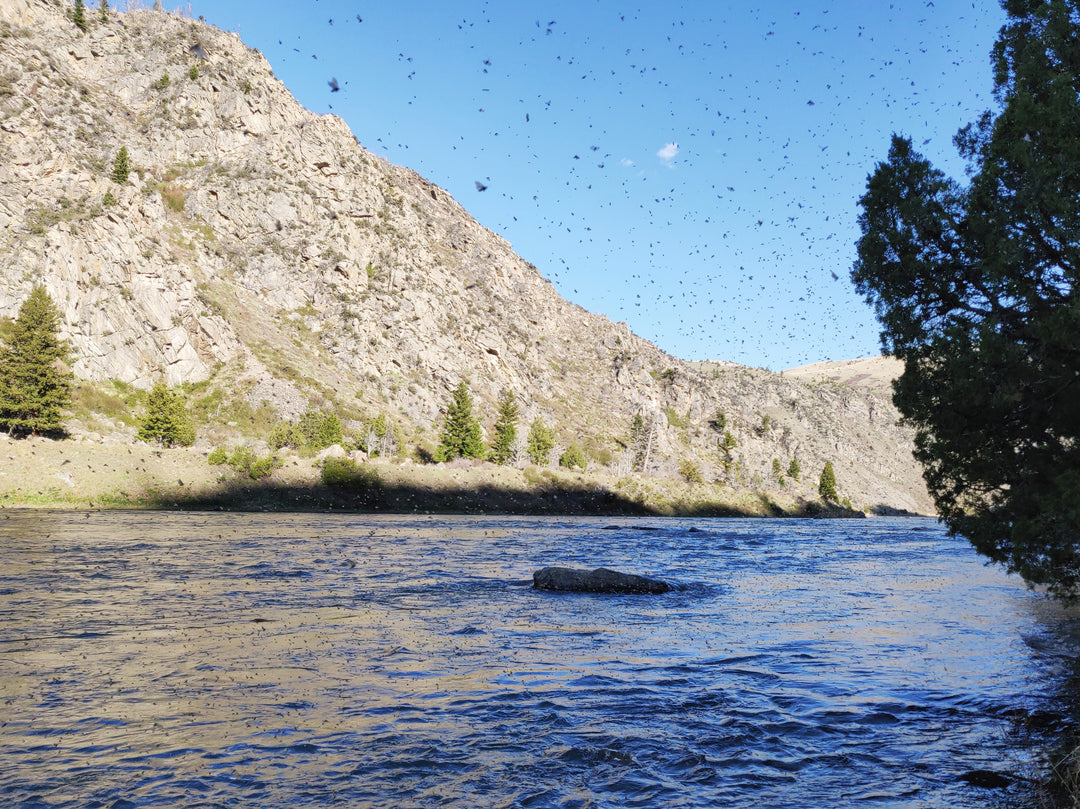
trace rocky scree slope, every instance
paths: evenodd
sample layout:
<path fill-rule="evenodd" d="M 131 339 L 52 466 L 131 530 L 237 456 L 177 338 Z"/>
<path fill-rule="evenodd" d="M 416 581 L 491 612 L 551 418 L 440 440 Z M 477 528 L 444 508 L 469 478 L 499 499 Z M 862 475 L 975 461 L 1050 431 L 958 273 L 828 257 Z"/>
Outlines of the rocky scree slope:
<path fill-rule="evenodd" d="M 78 31 L 63 0 L 4 0 L 0 5 L 0 316 L 12 317 L 34 283 L 44 282 L 62 313 L 74 371 L 83 380 L 119 380 L 144 389 L 158 380 L 244 397 L 252 408 L 268 404 L 283 418 L 295 418 L 309 406 L 330 406 L 351 417 L 384 413 L 417 442 L 433 442 L 449 391 L 467 377 L 489 432 L 499 392 L 512 389 L 522 405 L 521 433 L 536 416 L 556 427 L 560 444 L 582 443 L 597 462 L 627 469 L 625 445 L 635 413 L 656 426 L 649 472 L 674 475 L 680 461 L 690 460 L 710 479 L 769 489 L 773 457 L 786 466 L 797 454 L 803 469 L 803 484 L 787 483 L 811 498 L 824 460 L 833 460 L 842 493 L 859 506 L 929 511 L 930 504 L 904 430 L 886 395 L 823 382 L 805 382 L 726 363 L 693 366 L 671 357 L 620 324 L 569 303 L 507 241 L 478 224 L 445 190 L 364 150 L 341 119 L 304 110 L 274 76 L 266 60 L 231 33 L 163 11 L 137 10 L 100 20 L 96 9 L 87 11 L 88 31 Z M 734 465 L 723 471 L 710 419 L 721 410 L 737 442 Z M 126 147 L 133 170 L 121 185 L 109 178 L 119 148 Z"/>

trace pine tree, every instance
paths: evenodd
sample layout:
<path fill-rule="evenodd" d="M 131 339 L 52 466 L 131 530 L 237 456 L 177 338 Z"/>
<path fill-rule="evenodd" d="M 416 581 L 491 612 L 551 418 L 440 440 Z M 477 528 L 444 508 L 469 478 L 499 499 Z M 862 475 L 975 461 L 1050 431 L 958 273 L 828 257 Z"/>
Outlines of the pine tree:
<path fill-rule="evenodd" d="M 831 461 L 826 461 L 820 477 L 818 489 L 819 493 L 824 501 L 829 502 L 837 502 L 839 499 L 836 487 L 836 481 L 834 469 Z"/>
<path fill-rule="evenodd" d="M 112 181 L 118 184 L 126 184 L 130 171 L 130 167 L 129 158 L 126 146 L 122 146 L 115 157 L 110 177 Z"/>
<path fill-rule="evenodd" d="M 735 464 L 733 451 L 737 446 L 737 442 L 730 431 L 725 430 L 723 437 L 719 444 L 721 456 L 721 462 L 726 472 L 730 473 Z"/>
<path fill-rule="evenodd" d="M 13 434 L 38 433 L 62 433 L 61 414 L 70 401 L 72 375 L 65 364 L 67 348 L 57 335 L 60 318 L 51 298 L 42 285 L 36 285 L 22 306 L 8 338 L 0 348 L 0 427 Z"/>
<path fill-rule="evenodd" d="M 785 476 L 780 462 L 778 458 L 772 458 L 772 475 L 776 482 L 781 486 L 783 486 L 785 482 Z"/>
<path fill-rule="evenodd" d="M 787 472 L 787 476 L 798 482 L 801 471 L 800 465 L 797 456 L 793 456 L 789 464 Z"/>
<path fill-rule="evenodd" d="M 546 466 L 549 461 L 549 454 L 555 445 L 555 438 L 554 431 L 545 424 L 541 419 L 537 418 L 532 422 L 526 445 L 526 452 L 532 462 L 539 466 Z"/>
<path fill-rule="evenodd" d="M 85 32 L 87 29 L 87 23 L 85 17 L 85 9 L 84 0 L 74 0 L 74 9 L 72 15 L 72 19 L 77 28 L 81 31 Z"/>
<path fill-rule="evenodd" d="M 650 418 L 646 419 L 640 412 L 633 419 L 630 432 L 629 447 L 632 454 L 632 463 L 634 471 L 645 471 L 648 467 L 649 462 L 656 436 L 657 430 L 655 419 Z"/>
<path fill-rule="evenodd" d="M 903 375 L 894 383 L 894 404 L 915 432 L 915 453 L 938 511 L 951 533 L 966 536 L 980 553 L 1064 598 L 1080 596 L 1080 394 L 1078 271 L 1080 264 L 1080 2 L 1076 0 L 1007 0 L 1003 5 L 1008 16 L 992 53 L 996 109 L 959 131 L 954 141 L 968 169 L 964 183 L 951 179 L 915 150 L 912 140 L 894 134 L 887 160 L 877 166 L 860 201 L 858 256 L 851 275 L 858 289 L 876 309 L 885 350 L 905 362 Z"/>
<path fill-rule="evenodd" d="M 440 462 L 450 461 L 457 457 L 472 458 L 482 458 L 484 450 L 480 425 L 472 411 L 473 402 L 466 382 L 463 379 L 453 394 L 445 416 L 439 445 L 435 453 L 435 461 Z"/>
<path fill-rule="evenodd" d="M 99 0 L 99 11 L 100 21 L 105 24 L 108 20 L 109 12 L 109 5 L 108 0 Z"/>
<path fill-rule="evenodd" d="M 148 397 L 146 416 L 137 434 L 140 440 L 170 447 L 176 445 L 189 447 L 196 439 L 194 427 L 187 411 L 183 397 L 178 393 L 171 390 L 162 382 L 155 384 Z"/>
<path fill-rule="evenodd" d="M 495 436 L 489 454 L 489 458 L 492 462 L 502 465 L 509 463 L 513 460 L 516 437 L 516 425 L 519 414 L 519 409 L 513 391 L 507 390 L 501 394 L 498 405 L 498 415 L 495 427 Z"/>

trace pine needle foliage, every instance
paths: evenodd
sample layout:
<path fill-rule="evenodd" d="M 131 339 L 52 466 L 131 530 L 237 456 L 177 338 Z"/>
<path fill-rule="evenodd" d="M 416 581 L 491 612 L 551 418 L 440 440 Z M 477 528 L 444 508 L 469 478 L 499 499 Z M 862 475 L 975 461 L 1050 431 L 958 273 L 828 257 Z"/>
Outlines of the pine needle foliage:
<path fill-rule="evenodd" d="M 0 350 L 0 429 L 5 429 L 11 434 L 62 434 L 62 411 L 70 403 L 72 375 L 65 363 L 68 353 L 66 344 L 58 337 L 60 315 L 43 285 L 36 285 L 20 308 L 17 318 Z"/>
<path fill-rule="evenodd" d="M 482 434 L 479 422 L 473 414 L 473 401 L 466 382 L 462 380 L 452 396 L 445 415 L 440 441 L 434 457 L 437 462 L 447 462 L 458 457 L 471 458 L 481 458 L 484 453 Z"/>
<path fill-rule="evenodd" d="M 836 486 L 835 472 L 831 461 L 826 461 L 820 476 L 818 490 L 820 495 L 825 502 L 838 502 L 839 498 Z"/>
<path fill-rule="evenodd" d="M 87 23 L 85 13 L 85 7 L 84 0 L 75 0 L 72 15 L 72 20 L 77 28 L 84 33 L 87 29 Z"/>
<path fill-rule="evenodd" d="M 527 440 L 526 453 L 533 464 L 540 466 L 546 466 L 549 461 L 549 454 L 555 445 L 555 432 L 545 424 L 542 419 L 537 418 L 532 422 Z"/>
<path fill-rule="evenodd" d="M 882 328 L 882 348 L 904 362 L 904 373 L 894 384 L 894 404 L 915 431 L 915 453 L 939 512 L 952 533 L 965 536 L 979 552 L 1064 599 L 1080 598 L 1080 360 L 1077 338 L 1080 328 L 1080 40 L 1080 0 L 1004 0 L 1007 22 L 1000 30 L 992 55 L 994 98 L 998 107 L 959 131 L 954 141 L 969 170 L 965 183 L 950 178 L 917 151 L 910 139 L 894 134 L 887 159 L 875 168 L 860 203 L 858 257 L 851 274 L 858 290 L 874 306 Z"/>
<path fill-rule="evenodd" d="M 175 392 L 162 382 L 158 382 L 152 389 L 148 397 L 146 415 L 137 435 L 140 440 L 168 447 L 177 446 L 190 446 L 195 442 L 196 436 L 194 427 L 183 397 L 179 392 Z"/>
<path fill-rule="evenodd" d="M 131 170 L 128 152 L 126 146 L 122 146 L 115 157 L 110 175 L 110 179 L 114 182 L 121 185 L 126 183 Z"/>
<path fill-rule="evenodd" d="M 499 399 L 497 420 L 495 426 L 495 436 L 489 452 L 489 460 L 497 464 L 506 465 L 514 459 L 514 446 L 517 436 L 516 426 L 519 415 L 519 408 L 513 391 L 508 390 L 503 392 Z"/>

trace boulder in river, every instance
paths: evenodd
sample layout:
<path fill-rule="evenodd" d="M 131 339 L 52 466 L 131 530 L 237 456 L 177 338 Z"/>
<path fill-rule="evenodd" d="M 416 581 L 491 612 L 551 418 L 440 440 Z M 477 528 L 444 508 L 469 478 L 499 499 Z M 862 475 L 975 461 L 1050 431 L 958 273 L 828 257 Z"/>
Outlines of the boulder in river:
<path fill-rule="evenodd" d="M 545 567 L 533 573 L 534 588 L 557 591 L 609 594 L 659 594 L 668 592 L 672 589 L 671 585 L 664 581 L 633 574 L 629 574 L 605 568 L 589 570 L 561 567 Z"/>

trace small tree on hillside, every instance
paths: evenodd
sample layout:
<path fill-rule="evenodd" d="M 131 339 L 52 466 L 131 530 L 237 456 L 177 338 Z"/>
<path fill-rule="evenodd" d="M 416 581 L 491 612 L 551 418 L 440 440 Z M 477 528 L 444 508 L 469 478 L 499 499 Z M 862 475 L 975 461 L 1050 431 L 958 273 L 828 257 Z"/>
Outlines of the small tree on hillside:
<path fill-rule="evenodd" d="M 105 24 L 108 20 L 109 12 L 109 5 L 108 0 L 99 0 L 99 11 L 100 21 Z"/>
<path fill-rule="evenodd" d="M 498 415 L 495 427 L 495 436 L 489 454 L 489 459 L 495 463 L 502 465 L 512 462 L 514 455 L 514 447 L 517 435 L 516 428 L 519 410 L 514 393 L 508 389 L 501 394 L 498 405 Z"/>
<path fill-rule="evenodd" d="M 726 416 L 723 411 L 718 410 L 708 422 L 710 428 L 717 432 L 722 434 L 726 430 L 727 426 Z"/>
<path fill-rule="evenodd" d="M 726 473 L 730 473 L 735 463 L 733 451 L 737 446 L 737 442 L 730 431 L 725 430 L 722 438 L 719 444 L 719 448 L 721 457 L 721 461 Z"/>
<path fill-rule="evenodd" d="M 195 442 L 196 433 L 182 395 L 169 389 L 162 381 L 154 385 L 148 397 L 146 416 L 137 434 L 138 439 L 151 443 L 157 443 L 166 447 L 177 446 L 189 446 Z"/>
<path fill-rule="evenodd" d="M 839 499 L 836 487 L 836 482 L 835 473 L 831 461 L 826 461 L 820 477 L 818 491 L 824 501 L 829 502 L 837 502 Z"/>
<path fill-rule="evenodd" d="M 779 486 L 785 486 L 785 476 L 780 462 L 778 458 L 773 458 L 771 469 L 773 478 Z"/>
<path fill-rule="evenodd" d="M 87 24 L 85 16 L 85 9 L 84 0 L 75 0 L 72 15 L 72 19 L 77 28 L 81 31 L 85 32 L 87 29 Z"/>
<path fill-rule="evenodd" d="M 126 183 L 131 170 L 128 152 L 126 146 L 122 146 L 115 157 L 110 175 L 110 179 L 114 182 L 121 185 Z"/>
<path fill-rule="evenodd" d="M 62 433 L 61 414 L 70 401 L 72 376 L 65 363 L 67 348 L 57 335 L 60 318 L 51 298 L 42 285 L 36 285 L 23 305 L 0 350 L 0 427 L 11 433 Z"/>
<path fill-rule="evenodd" d="M 787 476 L 798 482 L 801 471 L 800 465 L 797 456 L 793 456 L 789 464 L 787 472 Z"/>
<path fill-rule="evenodd" d="M 633 467 L 635 471 L 645 471 L 648 467 L 658 430 L 656 420 L 651 417 L 646 418 L 639 412 L 633 419 L 630 432 L 629 446 L 633 460 Z"/>
<path fill-rule="evenodd" d="M 457 457 L 472 458 L 479 458 L 483 456 L 484 450 L 480 425 L 472 411 L 473 401 L 466 383 L 463 379 L 453 394 L 447 409 L 440 438 L 440 443 L 435 453 L 436 462 L 450 461 Z"/>
<path fill-rule="evenodd" d="M 554 431 L 545 424 L 542 419 L 537 418 L 532 423 L 527 441 L 526 452 L 532 462 L 539 466 L 547 465 L 549 461 L 549 454 L 555 445 L 555 438 Z"/>

